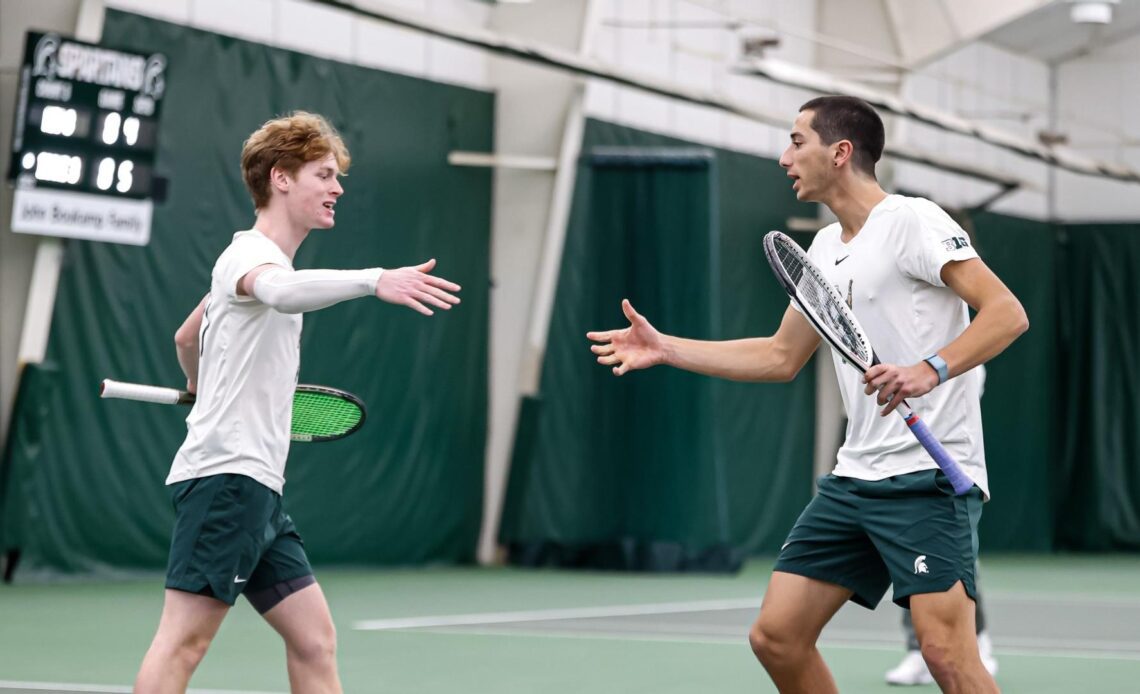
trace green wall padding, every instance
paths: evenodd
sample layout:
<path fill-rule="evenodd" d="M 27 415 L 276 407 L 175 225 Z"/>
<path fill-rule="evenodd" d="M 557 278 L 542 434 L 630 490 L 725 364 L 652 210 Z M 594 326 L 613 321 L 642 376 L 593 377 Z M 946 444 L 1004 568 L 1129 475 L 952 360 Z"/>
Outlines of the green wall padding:
<path fill-rule="evenodd" d="M 775 163 L 714 149 L 707 167 L 660 163 L 652 167 L 591 162 L 591 153 L 610 147 L 693 149 L 691 144 L 598 121 L 588 121 L 542 375 L 540 402 L 520 424 L 501 538 L 511 549 L 512 560 L 521 563 L 676 570 L 733 568 L 746 553 L 776 550 L 811 492 L 814 370 L 810 365 L 793 384 L 732 384 L 664 367 L 617 377 L 593 361 L 584 332 L 626 326 L 619 304 L 624 296 L 661 331 L 693 338 L 726 339 L 773 333 L 788 303 L 762 258 L 762 236 L 769 228 L 784 228 L 788 215 L 803 214 Z"/>
<path fill-rule="evenodd" d="M 148 248 L 68 241 L 47 354 L 59 369 L 55 390 L 36 406 L 43 445 L 13 450 L 11 479 L 22 484 L 22 572 L 79 572 L 164 567 L 173 515 L 163 481 L 185 433 L 184 409 L 97 398 L 101 377 L 176 386 L 184 383 L 173 351 L 173 332 L 208 289 L 210 269 L 234 232 L 253 224 L 252 206 L 240 179 L 239 154 L 244 138 L 268 118 L 299 108 L 324 114 L 340 129 L 354 157 L 333 231 L 315 231 L 295 258 L 297 268 L 395 267 L 438 258 L 437 273 L 464 286 L 461 306 L 430 318 L 374 300 L 355 300 L 305 317 L 300 381 L 337 386 L 359 394 L 369 406 L 368 422 L 360 432 L 339 442 L 292 446 L 284 497 L 315 563 L 396 564 L 473 561 L 481 519 L 487 411 L 487 358 L 491 172 L 447 165 L 449 150 L 492 150 L 494 95 L 329 61 L 111 10 L 103 30 L 106 44 L 167 54 L 170 67 L 159 145 L 158 170 L 171 178 L 170 198 L 156 210 Z"/>

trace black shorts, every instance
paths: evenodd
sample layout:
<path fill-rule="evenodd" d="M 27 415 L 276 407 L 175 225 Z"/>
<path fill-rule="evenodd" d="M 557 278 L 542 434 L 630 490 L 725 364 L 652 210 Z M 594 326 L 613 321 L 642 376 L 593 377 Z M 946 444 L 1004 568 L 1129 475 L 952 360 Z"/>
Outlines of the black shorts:
<path fill-rule="evenodd" d="M 941 471 L 928 470 L 872 481 L 828 475 L 820 479 L 818 493 L 799 517 L 779 554 L 774 570 L 801 575 L 840 585 L 853 591 L 852 601 L 874 610 L 890 585 L 894 585 L 893 600 L 902 607 L 909 607 L 909 595 L 944 592 L 961 580 L 970 598 L 975 596 L 975 564 L 977 556 L 977 527 L 982 511 L 982 492 L 976 485 L 963 496 L 955 496 L 951 484 Z"/>
<path fill-rule="evenodd" d="M 252 594 L 312 573 L 301 539 L 290 517 L 284 512 L 280 495 L 249 477 L 238 474 L 220 474 L 180 482 L 171 486 L 176 518 L 167 570 L 166 587 L 193 593 L 210 595 L 230 605 L 235 603 L 238 595 L 247 591 Z"/>

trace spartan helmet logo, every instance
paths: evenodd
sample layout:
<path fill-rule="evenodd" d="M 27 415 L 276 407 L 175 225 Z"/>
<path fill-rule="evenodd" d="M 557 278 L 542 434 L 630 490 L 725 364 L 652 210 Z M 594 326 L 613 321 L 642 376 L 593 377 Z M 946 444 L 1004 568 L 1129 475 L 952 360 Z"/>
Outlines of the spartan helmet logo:
<path fill-rule="evenodd" d="M 165 79 L 164 74 L 166 66 L 166 60 L 164 56 L 160 54 L 153 54 L 147 60 L 144 70 L 144 75 L 141 93 L 156 100 L 161 99 L 165 89 Z"/>
<path fill-rule="evenodd" d="M 914 562 L 914 573 L 917 575 L 924 574 L 928 574 L 929 570 L 926 563 L 926 555 L 919 555 Z"/>
<path fill-rule="evenodd" d="M 61 44 L 61 37 L 56 34 L 46 34 L 39 39 L 34 50 L 32 75 L 53 78 L 58 67 L 58 59 L 57 55 Z"/>

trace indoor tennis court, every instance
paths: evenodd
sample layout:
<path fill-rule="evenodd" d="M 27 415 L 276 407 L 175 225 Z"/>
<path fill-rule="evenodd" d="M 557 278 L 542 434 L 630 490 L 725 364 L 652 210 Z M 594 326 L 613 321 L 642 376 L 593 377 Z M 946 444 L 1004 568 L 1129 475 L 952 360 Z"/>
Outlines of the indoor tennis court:
<path fill-rule="evenodd" d="M 736 576 L 661 576 L 539 570 L 445 568 L 395 571 L 325 570 L 319 575 L 337 619 L 345 691 L 397 691 L 429 694 L 455 691 L 536 692 L 618 692 L 775 691 L 751 659 L 745 635 L 757 611 L 771 563 L 757 559 Z M 1130 692 L 1140 671 L 1140 603 L 1134 587 L 1140 564 L 1134 557 L 1002 557 L 983 558 L 990 623 L 1001 668 L 996 679 L 1005 691 L 1071 692 L 1076 685 L 1097 692 Z M 17 586 L 0 593 L 5 622 L 0 632 L 4 691 L 126 692 L 150 635 L 159 601 L 152 579 L 110 583 Z M 848 605 L 824 633 L 820 647 L 834 669 L 841 691 L 876 692 L 899 691 L 882 682 L 882 674 L 900 655 L 899 609 L 886 601 L 874 612 Z M 193 685 L 196 691 L 286 692 L 282 649 L 247 604 L 241 603 L 226 621 Z"/>

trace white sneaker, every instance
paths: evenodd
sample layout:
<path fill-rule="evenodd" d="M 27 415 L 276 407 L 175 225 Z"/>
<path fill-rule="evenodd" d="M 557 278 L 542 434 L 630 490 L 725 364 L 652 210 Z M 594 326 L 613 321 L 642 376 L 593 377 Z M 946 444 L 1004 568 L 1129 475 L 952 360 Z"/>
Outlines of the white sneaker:
<path fill-rule="evenodd" d="M 885 679 L 888 684 L 906 686 L 930 684 L 935 681 L 924 660 L 920 651 L 908 651 L 899 665 L 886 673 Z"/>
<path fill-rule="evenodd" d="M 987 632 L 982 632 L 977 635 L 980 658 L 985 668 L 991 676 L 996 675 L 998 671 L 998 663 L 995 656 L 994 657 L 992 642 Z"/>

